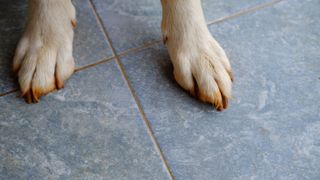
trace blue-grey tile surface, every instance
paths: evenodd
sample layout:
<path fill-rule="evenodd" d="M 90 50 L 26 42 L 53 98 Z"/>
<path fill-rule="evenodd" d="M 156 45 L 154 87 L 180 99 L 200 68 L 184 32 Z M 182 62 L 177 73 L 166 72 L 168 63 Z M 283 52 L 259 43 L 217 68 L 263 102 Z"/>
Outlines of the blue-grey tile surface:
<path fill-rule="evenodd" d="M 0 59 L 0 94 L 10 90 L 14 87 L 16 87 L 13 74 L 11 70 L 12 68 L 12 60 L 14 52 L 15 47 L 22 33 L 23 29 L 24 22 L 26 21 L 26 17 L 25 17 L 27 5 L 25 1 L 21 0 L 12 1 L 4 0 L 0 0 Z"/>
<path fill-rule="evenodd" d="M 75 30 L 74 49 L 74 59 L 75 57 L 77 67 L 79 67 L 97 62 L 98 61 L 113 56 L 111 49 L 106 41 L 103 33 L 99 27 L 93 12 L 92 11 L 92 7 L 88 0 L 75 0 L 73 1 L 77 11 L 77 17 L 78 25 Z"/>
<path fill-rule="evenodd" d="M 120 72 L 113 61 L 103 65 L 76 73 L 65 89 L 54 93 L 42 99 L 41 103 L 33 105 L 28 105 L 14 94 L 0 98 L 0 107 L 1 111 L 0 118 L 0 179 L 138 179 L 168 179 L 161 161 L 151 142 L 137 108 L 126 85 L 122 79 Z"/>
<path fill-rule="evenodd" d="M 165 47 L 160 43 L 119 57 L 124 70 L 113 60 L 80 70 L 71 77 L 64 89 L 41 98 L 40 104 L 27 105 L 16 93 L 1 94 L 17 86 L 10 73 L 11 61 L 16 43 L 21 35 L 25 20 L 26 2 L 21 0 L 14 1 L 0 0 L 0 175 L 0 179 L 173 179 L 167 170 L 169 169 L 174 179 L 206 180 L 211 179 L 225 180 L 272 179 L 320 180 L 320 86 L 320 0 L 284 0 L 249 13 L 240 13 L 235 17 L 231 15 L 272 2 L 269 0 L 201 0 L 207 21 L 224 20 L 209 27 L 211 32 L 224 48 L 231 61 L 235 76 L 233 91 L 234 98 L 230 101 L 230 106 L 226 111 L 218 112 L 211 106 L 197 101 L 180 88 L 174 80 L 169 56 Z M 78 68 L 112 56 L 112 52 L 93 11 L 97 11 L 117 53 L 141 46 L 147 42 L 160 39 L 161 6 L 159 0 L 130 1 L 126 0 L 73 0 L 77 10 L 78 27 L 75 31 L 74 52 Z"/>
<path fill-rule="evenodd" d="M 11 70 L 13 56 L 16 45 L 23 32 L 23 30 L 26 19 L 27 4 L 25 0 L 17 0 L 13 1 L 5 0 L 0 0 L 0 22 L 1 26 L 0 31 L 0 41 L 1 39 L 0 48 L 0 93 L 4 93 L 18 87 Z M 112 52 L 105 40 L 104 36 L 99 27 L 88 0 L 75 0 L 74 4 L 77 10 L 77 15 L 78 25 L 75 30 L 74 49 L 74 57 L 76 62 L 76 66 L 79 67 L 97 62 L 106 58 L 112 56 Z"/>
<path fill-rule="evenodd" d="M 151 41 L 159 40 L 161 37 L 161 32 L 160 28 L 162 13 L 160 0 L 141 0 L 137 1 L 127 0 L 107 0 L 103 1 L 99 0 L 93 0 L 96 8 L 99 14 L 102 18 L 103 22 L 111 37 L 112 42 L 117 52 L 119 53 L 128 49 L 140 46 Z M 263 3 L 269 2 L 272 0 L 230 0 L 226 1 L 212 0 L 203 0 L 202 2 L 204 9 L 204 13 L 208 21 L 210 21 L 222 18 L 245 9 L 259 5 Z"/>
<path fill-rule="evenodd" d="M 182 91 L 174 81 L 172 75 L 172 67 L 166 51 L 162 46 L 154 47 L 123 59 L 129 78 L 135 89 L 145 111 L 151 123 L 157 139 L 167 159 L 176 179 L 320 179 L 320 173 L 320 78 L 320 35 L 319 30 L 320 2 L 316 0 L 304 1 L 293 0 L 283 2 L 257 12 L 211 26 L 210 30 L 226 50 L 229 56 L 235 72 L 234 98 L 231 102 L 230 108 L 224 112 L 217 112 L 209 105 L 201 104 Z"/>

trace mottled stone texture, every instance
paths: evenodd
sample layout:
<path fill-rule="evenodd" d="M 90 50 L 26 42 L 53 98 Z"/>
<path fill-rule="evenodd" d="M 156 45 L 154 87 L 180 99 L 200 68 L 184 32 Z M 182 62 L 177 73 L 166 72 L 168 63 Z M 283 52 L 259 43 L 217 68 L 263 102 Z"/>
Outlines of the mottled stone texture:
<path fill-rule="evenodd" d="M 227 20 L 209 26 L 210 31 L 225 49 L 233 67 L 235 76 L 233 95 L 229 109 L 223 112 L 218 112 L 210 105 L 199 102 L 182 90 L 173 79 L 170 59 L 164 46 L 160 44 L 119 57 L 126 74 L 122 74 L 114 60 L 82 70 L 73 75 L 64 89 L 44 97 L 38 104 L 28 105 L 14 93 L 0 97 L 0 179 L 170 179 L 151 134 L 143 119 L 147 119 L 166 161 L 175 179 L 207 180 L 212 179 L 224 180 L 271 179 L 316 180 L 320 179 L 320 23 L 320 0 L 286 0 L 250 13 L 231 18 L 227 16 L 270 2 L 266 0 L 202 0 L 207 21 L 212 21 L 226 17 Z M 160 39 L 161 6 L 159 0 L 92 0 L 118 54 L 147 42 Z M 15 84 L 10 72 L 11 60 L 16 43 L 21 34 L 25 18 L 26 2 L 21 0 L 0 0 L 0 94 L 14 88 Z M 94 63 L 113 54 L 99 26 L 89 1 L 85 0 L 75 0 L 79 24 L 75 34 L 75 55 L 78 67 Z M 136 98 L 141 105 L 141 110 L 130 91 L 136 94 Z M 129 89 L 126 80 L 130 83 L 133 89 Z"/>
<path fill-rule="evenodd" d="M 0 116 L 0 179 L 105 179 L 164 179 L 168 178 L 158 155 L 151 142 L 133 99 L 121 77 L 120 72 L 113 61 L 89 70 L 85 70 L 74 75 L 65 89 L 54 93 L 42 99 L 41 103 L 33 105 L 28 105 L 14 94 L 0 98 L 0 108 L 2 112 Z"/>
<path fill-rule="evenodd" d="M 11 71 L 12 60 L 15 47 L 23 30 L 23 26 L 26 19 L 25 15 L 27 6 L 26 2 L 23 0 L 17 0 L 13 1 L 5 0 L 0 0 L 0 93 L 3 93 L 17 86 L 14 83 L 14 77 Z"/>
<path fill-rule="evenodd" d="M 319 78 L 320 60 L 320 44 L 319 1 L 295 1 L 283 2 L 257 12 L 211 26 L 210 30 L 226 50 L 230 58 L 235 74 L 234 95 L 229 109 L 221 113 L 214 110 L 211 106 L 200 103 L 189 96 L 178 87 L 172 76 L 172 67 L 166 51 L 161 45 L 122 59 L 132 83 L 151 123 L 157 138 L 172 169 L 176 179 L 304 179 L 320 179 L 320 82 Z"/>

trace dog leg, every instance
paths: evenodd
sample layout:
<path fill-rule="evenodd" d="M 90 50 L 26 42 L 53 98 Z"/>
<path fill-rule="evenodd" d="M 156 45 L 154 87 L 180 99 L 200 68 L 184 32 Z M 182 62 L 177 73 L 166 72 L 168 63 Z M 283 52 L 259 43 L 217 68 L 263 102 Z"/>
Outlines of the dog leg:
<path fill-rule="evenodd" d="M 218 110 L 226 109 L 228 105 L 228 100 L 231 96 L 232 82 L 232 72 L 230 64 L 224 51 L 217 42 L 211 35 L 208 29 L 204 18 L 200 0 L 161 0 L 163 9 L 162 29 L 163 39 L 168 49 L 174 68 L 174 76 L 179 85 L 201 100 L 212 104 Z"/>
<path fill-rule="evenodd" d="M 28 0 L 28 19 L 24 33 L 18 44 L 13 61 L 13 70 L 17 73 L 22 95 L 29 103 L 34 102 L 38 102 L 40 96 L 44 95 L 56 89 L 59 89 L 63 87 L 64 83 L 71 75 L 74 71 L 74 61 L 72 53 L 73 29 L 76 25 L 75 14 L 75 9 L 70 0 Z"/>

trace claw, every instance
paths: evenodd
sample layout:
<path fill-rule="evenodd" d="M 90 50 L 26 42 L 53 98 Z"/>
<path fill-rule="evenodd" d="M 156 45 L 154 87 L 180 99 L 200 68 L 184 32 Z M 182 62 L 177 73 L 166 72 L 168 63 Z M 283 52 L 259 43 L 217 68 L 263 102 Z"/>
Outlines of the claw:
<path fill-rule="evenodd" d="M 75 28 L 77 27 L 77 21 L 74 19 L 72 19 L 71 22 L 72 27 Z"/>
<path fill-rule="evenodd" d="M 55 80 L 55 85 L 57 89 L 61 89 L 64 88 L 64 82 L 60 80 L 60 79 L 56 77 Z"/>
<path fill-rule="evenodd" d="M 228 73 L 231 80 L 233 83 L 234 79 L 233 72 L 231 70 L 226 72 Z"/>
<path fill-rule="evenodd" d="M 164 46 L 165 44 L 166 46 L 167 40 L 168 42 L 168 37 L 167 36 L 163 36 L 162 38 Z"/>
<path fill-rule="evenodd" d="M 33 103 L 33 99 L 32 96 L 31 91 L 29 91 L 24 95 L 21 96 L 25 97 L 26 102 L 29 104 Z"/>
<path fill-rule="evenodd" d="M 196 98 L 203 102 L 212 104 L 218 111 L 222 111 L 228 108 L 228 97 L 224 95 L 221 91 L 222 90 L 217 90 L 214 94 L 210 95 L 208 95 L 200 89 L 194 76 L 193 77 L 193 88 L 191 89 L 189 89 L 189 93 Z"/>

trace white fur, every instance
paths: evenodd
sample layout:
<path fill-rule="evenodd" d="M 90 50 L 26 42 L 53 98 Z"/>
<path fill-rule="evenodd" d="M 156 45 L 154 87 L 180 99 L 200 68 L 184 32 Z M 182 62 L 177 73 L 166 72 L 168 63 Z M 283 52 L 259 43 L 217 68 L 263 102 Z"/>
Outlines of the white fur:
<path fill-rule="evenodd" d="M 232 76 L 230 64 L 224 51 L 214 39 L 211 35 L 206 25 L 201 6 L 200 0 L 162 0 L 163 12 L 162 29 L 164 40 L 168 48 L 174 68 L 174 76 L 178 83 L 185 89 L 189 91 L 203 101 L 212 103 L 217 109 L 221 110 L 227 107 L 227 101 L 231 96 Z M 28 101 L 38 102 L 38 97 L 57 88 L 62 88 L 64 81 L 74 72 L 74 62 L 72 54 L 73 29 L 71 24 L 75 19 L 75 10 L 70 0 L 29 0 L 29 14 L 25 32 L 19 43 L 14 59 L 14 70 L 18 72 L 19 79 L 22 95 L 27 97 Z"/>
<path fill-rule="evenodd" d="M 28 19 L 24 33 L 17 47 L 14 59 L 13 68 L 18 74 L 18 77 L 21 90 L 23 96 L 26 96 L 29 102 L 33 101 L 37 102 L 39 97 L 57 88 L 62 88 L 64 81 L 74 72 L 74 60 L 72 54 L 73 30 L 72 22 L 75 22 L 75 9 L 70 0 L 29 0 Z"/>
<path fill-rule="evenodd" d="M 224 51 L 211 35 L 206 25 L 201 6 L 200 0 L 162 0 L 163 11 L 162 28 L 163 37 L 168 49 L 174 68 L 174 75 L 177 82 L 185 89 L 189 91 L 203 101 L 211 103 L 219 110 L 226 108 L 227 104 L 227 100 L 231 97 L 232 77 L 231 67 L 227 57 Z"/>

